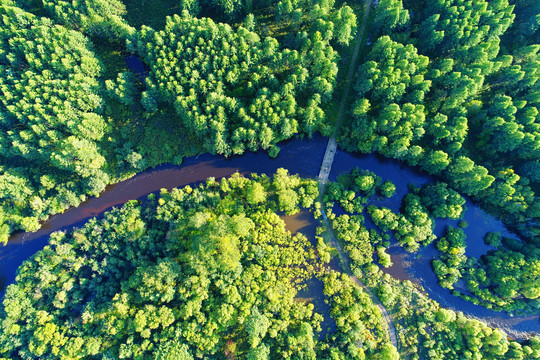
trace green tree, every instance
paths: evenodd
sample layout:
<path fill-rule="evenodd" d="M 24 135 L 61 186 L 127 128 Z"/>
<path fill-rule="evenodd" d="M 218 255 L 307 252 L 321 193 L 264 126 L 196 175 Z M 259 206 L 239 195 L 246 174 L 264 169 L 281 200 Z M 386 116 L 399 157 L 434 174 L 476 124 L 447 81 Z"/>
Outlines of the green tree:
<path fill-rule="evenodd" d="M 249 341 L 252 349 L 257 348 L 260 343 L 265 336 L 269 326 L 270 322 L 266 316 L 260 313 L 257 308 L 253 308 L 251 315 L 249 319 L 246 324 L 246 330 L 249 336 Z M 258 354 L 264 353 L 265 345 L 264 347 L 264 343 L 258 351 L 257 350 Z"/>

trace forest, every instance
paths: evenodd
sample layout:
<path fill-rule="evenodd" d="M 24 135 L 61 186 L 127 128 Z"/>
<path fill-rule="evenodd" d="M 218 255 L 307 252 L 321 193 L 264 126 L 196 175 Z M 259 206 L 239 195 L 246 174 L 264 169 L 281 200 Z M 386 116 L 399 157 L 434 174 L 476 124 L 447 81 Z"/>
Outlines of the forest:
<path fill-rule="evenodd" d="M 403 197 L 394 183 L 361 167 L 320 182 L 278 170 L 274 175 L 236 175 L 154 194 L 143 200 L 133 200 L 75 228 L 51 234 L 48 245 L 21 265 L 15 283 L 8 286 L 0 308 L 0 359 L 344 359 L 540 359 L 540 337 L 512 340 L 503 331 L 439 305 L 413 282 L 396 280 L 386 272 L 393 264 L 389 249 L 394 245 L 416 256 L 430 248 L 438 254 L 429 261 L 440 285 L 468 302 L 511 315 L 538 315 L 540 308 L 540 31 L 540 2 L 536 0 L 387 0 L 351 2 L 328 0 L 152 0 L 0 0 L 0 244 L 6 244 L 14 233 L 38 231 L 49 218 L 101 195 L 107 187 L 163 164 L 181 166 L 185 158 L 205 154 L 228 157 L 260 151 L 279 161 L 280 148 L 287 140 L 326 137 L 337 141 L 340 151 L 389 158 L 431 177 L 424 185 L 410 185 Z M 492 231 L 477 239 L 467 238 L 464 216 L 468 203 L 478 206 L 505 224 L 513 237 Z M 320 222 L 315 239 L 289 232 L 281 217 L 307 210 Z M 312 278 L 322 283 L 327 312 L 317 312 L 312 302 L 297 299 Z M 480 256 L 471 256 L 467 250 L 479 239 L 490 249 Z M 438 237 L 436 221 L 451 222 Z M 400 346 L 391 344 L 394 326 Z M 389 206 L 389 198 L 400 203 L 399 209 Z M 387 309 L 392 325 L 380 308 Z"/>
<path fill-rule="evenodd" d="M 522 1 L 440 0 L 421 7 L 418 1 L 381 0 L 376 8 L 372 24 L 374 43 L 357 73 L 354 84 L 355 94 L 350 117 L 340 130 L 340 144 L 347 150 L 368 153 L 374 152 L 418 166 L 461 193 L 469 196 L 521 235 L 522 242 L 503 239 L 494 251 L 481 259 L 467 258 L 464 254 L 466 244 L 457 230 L 449 229 L 446 237 L 437 243 L 443 254 L 433 265 L 444 287 L 453 289 L 452 285 L 461 279 L 465 281 L 467 290 L 458 293 L 469 300 L 497 310 L 538 312 L 540 255 L 538 248 L 540 205 L 538 198 L 540 161 L 540 114 L 538 110 L 540 98 L 540 30 L 540 2 L 526 0 Z M 429 234 L 419 234 L 405 241 L 404 226 L 385 209 L 370 210 L 376 224 L 383 217 L 386 228 L 399 231 L 395 236 L 414 252 Z"/>
<path fill-rule="evenodd" d="M 212 6 L 212 17 L 228 22 L 217 22 L 207 17 L 194 17 L 208 4 L 186 3 L 183 11 L 167 19 L 164 29 L 154 29 L 143 24 L 137 29 L 126 21 L 126 3 L 90 0 L 82 5 L 65 1 L 48 1 L 38 4 L 1 0 L 0 15 L 0 124 L 2 131 L 0 160 L 1 174 L 0 242 L 5 242 L 15 230 L 36 231 L 43 220 L 102 192 L 107 185 L 164 162 L 181 163 L 183 157 L 203 152 L 228 156 L 265 148 L 273 157 L 279 153 L 278 142 L 298 134 L 328 133 L 332 131 L 321 107 L 331 99 L 338 67 L 338 55 L 334 47 L 349 44 L 356 24 L 356 14 L 346 4 L 338 8 L 326 1 L 315 4 L 285 2 L 266 4 L 264 22 L 259 23 L 247 11 L 248 3 L 230 7 L 216 1 Z M 130 72 L 123 61 L 124 54 L 138 54 L 149 71 L 143 75 Z"/>
<path fill-rule="evenodd" d="M 356 168 L 349 173 L 341 175 L 336 182 L 328 184 L 328 191 L 324 196 L 324 210 L 331 221 L 332 229 L 350 257 L 352 272 L 375 292 L 380 300 L 389 311 L 400 336 L 401 344 L 399 353 L 401 358 L 422 359 L 535 359 L 540 357 L 540 338 L 534 337 L 524 343 L 509 340 L 505 333 L 498 329 L 491 328 L 484 323 L 440 306 L 437 302 L 429 298 L 416 284 L 409 281 L 400 281 L 386 273 L 383 269 L 392 266 L 391 257 L 386 251 L 391 244 L 391 235 L 409 251 L 414 251 L 420 246 L 433 240 L 434 219 L 444 217 L 458 219 L 464 209 L 465 200 L 454 191 L 439 183 L 429 183 L 421 188 L 414 188 L 402 198 L 401 213 L 396 214 L 389 209 L 376 206 L 383 199 L 394 195 L 385 190 L 396 186 L 372 172 Z M 447 235 L 436 242 L 441 255 L 439 259 L 435 259 L 433 264 L 442 286 L 453 283 L 454 272 L 441 270 L 447 264 L 452 271 L 464 256 L 464 237 L 462 229 L 449 227 Z M 530 281 L 519 282 L 520 286 L 538 286 L 540 280 L 528 278 Z M 508 276 L 508 272 L 488 274 L 493 282 L 501 281 L 495 277 Z M 537 310 L 536 303 L 526 303 L 515 299 L 514 303 L 522 303 Z M 512 267 L 499 265 L 497 269 L 506 269 L 509 273 L 516 270 Z M 363 215 L 363 205 L 351 206 L 351 204 L 366 204 L 367 216 Z M 499 241 L 496 234 L 488 232 L 489 237 Z M 319 209 L 313 214 L 320 218 L 323 212 Z M 322 234 L 328 229 L 320 228 L 318 232 Z M 420 245 L 415 239 L 424 239 Z M 507 310 L 522 309 L 515 306 Z M 373 226 L 366 221 L 369 216 Z M 534 276 L 531 272 L 522 276 Z"/>
<path fill-rule="evenodd" d="M 196 188 L 188 186 L 151 196 L 142 203 L 132 201 L 68 233 L 60 232 L 52 234 L 50 244 L 22 266 L 16 283 L 7 289 L 0 339 L 0 355 L 13 359 L 64 359 L 83 358 L 148 359 L 185 359 L 202 358 L 227 359 L 231 356 L 252 359 L 289 358 L 293 359 L 354 358 L 390 359 L 397 352 L 390 343 L 381 315 L 366 294 L 352 284 L 348 277 L 326 267 L 308 239 L 300 233 L 291 234 L 277 213 L 293 214 L 304 208 L 313 208 L 318 193 L 317 182 L 290 175 L 281 168 L 273 177 L 255 174 L 248 178 L 236 176 L 218 181 L 210 179 Z M 294 300 L 305 280 L 315 276 L 324 283 L 324 295 L 330 307 L 329 313 L 335 324 L 335 331 L 322 336 L 320 324 L 324 316 L 314 311 L 312 304 Z"/>
<path fill-rule="evenodd" d="M 306 209 L 321 217 L 316 181 L 291 175 L 283 168 L 272 176 L 252 174 L 247 178 L 237 175 L 219 180 L 211 178 L 198 186 L 162 191 L 141 202 L 131 201 L 71 231 L 52 233 L 49 245 L 23 264 L 15 284 L 9 286 L 4 301 L 0 338 L 0 355 L 12 359 L 117 358 L 193 359 L 198 358 L 227 359 L 233 357 L 252 359 L 396 359 L 400 357 L 440 359 L 540 359 L 540 340 L 536 337 L 524 343 L 508 340 L 502 331 L 441 307 L 409 282 L 400 282 L 383 273 L 376 264 L 387 267 L 385 249 L 389 245 L 381 229 L 366 230 L 362 215 L 332 215 L 332 226 L 350 254 L 355 273 L 367 283 L 393 314 L 394 322 L 401 331 L 400 356 L 389 340 L 388 330 L 381 314 L 366 292 L 354 284 L 348 276 L 333 269 L 329 263 L 332 251 L 321 239 L 309 239 L 301 233 L 290 234 L 279 215 L 293 214 Z M 349 201 L 374 202 L 391 185 L 372 173 L 356 169 L 331 185 L 335 190 L 331 198 L 341 203 Z M 328 312 L 318 314 L 312 305 L 296 298 L 308 279 L 315 277 L 324 284 L 320 294 L 328 305 Z M 320 328 L 326 316 L 335 324 L 327 329 Z M 372 178 L 372 185 L 358 188 L 351 184 L 368 184 Z"/>

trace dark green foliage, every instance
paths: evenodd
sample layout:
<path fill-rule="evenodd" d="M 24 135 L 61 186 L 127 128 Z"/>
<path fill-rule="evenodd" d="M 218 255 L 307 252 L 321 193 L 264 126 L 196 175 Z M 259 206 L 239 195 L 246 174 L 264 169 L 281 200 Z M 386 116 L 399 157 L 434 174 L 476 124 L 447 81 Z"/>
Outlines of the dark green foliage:
<path fill-rule="evenodd" d="M 424 295 L 410 282 L 402 282 L 392 279 L 387 274 L 382 280 L 378 290 L 384 294 L 383 300 L 386 307 L 396 314 L 400 321 L 396 322 L 401 340 L 401 349 L 400 353 L 402 358 L 439 360 L 486 359 L 538 359 L 540 355 L 540 343 L 537 337 L 521 344 L 509 339 L 503 331 L 489 327 L 484 323 L 477 320 L 468 318 L 461 313 L 442 308 L 435 302 Z"/>
<path fill-rule="evenodd" d="M 138 90 L 136 85 L 137 81 L 135 74 L 129 71 L 125 71 L 118 74 L 116 81 L 110 80 L 106 80 L 105 85 L 109 93 L 108 96 L 115 98 L 119 101 L 126 106 L 130 106 L 136 102 L 138 94 Z"/>
<path fill-rule="evenodd" d="M 515 6 L 514 11 L 516 17 L 512 26 L 503 39 L 503 41 L 508 41 L 510 46 L 517 44 L 540 43 L 540 3 L 534 0 L 512 0 L 511 3 Z"/>
<path fill-rule="evenodd" d="M 350 257 L 352 271 L 375 292 L 391 315 L 393 324 L 397 327 L 397 333 L 400 343 L 400 358 L 421 359 L 509 359 L 533 359 L 540 358 L 540 343 L 537 337 L 523 343 L 509 341 L 504 331 L 491 328 L 482 322 L 467 318 L 463 314 L 442 308 L 418 289 L 418 286 L 408 281 L 399 281 L 382 272 L 372 261 L 372 254 L 375 247 L 381 266 L 391 265 L 391 259 L 384 251 L 381 236 L 373 230 L 367 231 L 363 225 L 363 217 L 358 215 L 342 215 L 331 222 L 337 238 L 345 243 L 344 248 Z M 411 250 L 418 249 L 418 244 L 414 240 L 423 236 L 420 231 L 405 242 L 400 230 L 411 229 L 412 221 L 421 221 L 424 217 L 429 219 L 427 209 L 421 205 L 421 199 L 416 193 L 424 192 L 425 199 L 437 199 L 429 205 L 439 203 L 445 196 L 456 197 L 457 193 L 440 183 L 425 185 L 421 190 L 412 186 L 412 192 L 405 197 L 402 208 L 403 214 L 396 214 L 388 209 L 369 206 L 368 211 L 376 225 L 384 231 L 394 229 L 395 236 Z M 441 253 L 440 258 L 434 259 L 433 265 L 442 286 L 452 288 L 458 280 L 463 279 L 465 283 L 471 284 L 469 272 L 476 271 L 481 274 L 485 265 L 478 266 L 471 271 L 469 263 L 475 259 L 468 259 L 465 255 L 465 235 L 462 229 L 450 227 L 445 237 L 439 240 L 436 245 Z M 502 274 L 494 275 L 503 264 L 493 264 L 494 287 L 497 284 L 510 284 L 527 283 L 531 287 L 526 290 L 529 296 L 535 295 L 537 280 L 534 276 L 537 264 L 527 268 L 531 277 L 526 281 L 520 280 L 512 281 L 507 274 L 516 270 L 515 259 L 510 269 Z M 326 197 L 337 201 L 347 197 L 347 185 L 353 186 L 355 177 L 350 175 L 341 176 L 339 184 L 329 183 Z M 513 309 L 526 309 L 535 303 L 524 304 L 517 296 Z M 396 354 L 390 349 L 382 358 L 397 359 Z M 483 288 L 474 295 L 479 297 L 489 295 L 490 291 Z M 490 283 L 484 271 L 483 286 Z M 500 254 L 489 254 L 494 257 L 488 261 L 493 263 Z M 506 244 L 517 250 L 519 243 Z M 502 299 L 491 296 L 492 301 L 502 301 Z M 421 226 L 414 231 L 429 230 Z M 484 301 L 489 307 L 494 306 Z M 505 309 L 512 309 L 511 305 Z"/>
<path fill-rule="evenodd" d="M 343 174 L 338 177 L 338 183 L 346 188 L 358 193 L 367 198 L 373 197 L 377 192 L 381 193 L 384 192 L 381 186 L 391 187 L 394 185 L 388 180 L 383 183 L 381 177 L 370 171 L 356 167 L 348 174 Z"/>
<path fill-rule="evenodd" d="M 5 242 L 14 230 L 37 230 L 39 221 L 84 201 L 88 195 L 97 195 L 110 183 L 165 162 L 181 164 L 183 157 L 209 151 L 214 154 L 240 154 L 248 150 L 266 149 L 273 158 L 280 152 L 276 143 L 300 133 L 310 136 L 317 131 L 331 132 L 331 127 L 322 109 L 331 97 L 337 71 L 337 54 L 329 43 L 348 44 L 356 25 L 356 15 L 346 4 L 335 10 L 332 2 L 295 3 L 289 20 L 280 23 L 265 14 L 277 5 L 273 2 L 252 4 L 247 2 L 208 1 L 168 5 L 186 9 L 182 17 L 168 18 L 167 29 L 157 32 L 148 26 L 138 30 L 127 24 L 125 5 L 120 1 L 85 0 L 81 2 L 68 0 L 22 1 L 31 11 L 52 17 L 39 19 L 15 6 L 11 1 L 2 0 L 0 10 L 0 125 L 4 134 L 0 138 L 0 176 L 4 177 L 0 192 L 0 242 Z M 141 72 L 129 72 L 124 60 L 128 52 L 141 52 Z M 190 17 L 200 11 L 217 19 L 231 21 L 232 25 Z M 253 10 L 256 14 L 247 16 L 246 25 L 250 30 L 240 26 L 238 15 L 243 19 Z M 166 2 L 158 1 L 151 7 L 154 13 Z M 149 2 L 143 1 L 136 6 L 147 8 Z M 93 44 L 80 33 L 91 37 Z"/>
<path fill-rule="evenodd" d="M 464 210 L 465 200 L 459 193 L 452 189 L 448 188 L 447 184 L 440 182 L 423 186 L 420 191 L 421 203 L 429 210 L 433 217 L 440 218 L 446 218 L 457 219 L 461 217 Z"/>
<path fill-rule="evenodd" d="M 426 245 L 435 239 L 433 232 L 434 223 L 418 195 L 410 193 L 403 200 L 403 208 L 402 213 L 396 214 L 388 208 L 369 205 L 367 211 L 373 221 L 383 232 L 392 231 L 400 243 L 409 251 L 413 252 L 417 250 L 421 244 Z M 363 212 L 362 204 L 378 193 L 390 195 L 394 192 L 395 186 L 389 181 L 382 182 L 381 178 L 372 172 L 355 168 L 348 174 L 339 175 L 337 183 L 329 183 L 322 201 L 326 204 L 332 204 L 336 200 L 344 210 L 350 214 Z M 375 230 L 367 231 L 363 225 L 364 219 L 362 215 L 356 216 L 343 215 L 333 221 L 332 225 L 336 232 L 336 236 L 347 244 L 345 247 L 349 252 L 355 267 L 362 267 L 370 264 L 374 250 L 372 245 L 378 245 L 382 240 Z M 391 262 L 383 248 L 376 248 L 383 265 L 389 265 Z M 327 207 L 327 212 L 331 214 L 331 207 Z M 357 193 L 364 195 L 359 197 Z"/>
<path fill-rule="evenodd" d="M 404 46 L 392 40 L 387 36 L 383 36 L 375 44 L 366 61 L 360 68 L 355 86 L 358 96 L 353 109 L 353 122 L 344 128 L 348 134 L 344 142 L 357 150 L 367 153 L 374 151 L 379 151 L 386 155 L 398 158 L 405 158 L 412 142 L 419 139 L 423 133 L 425 118 L 424 107 L 423 103 L 425 94 L 430 89 L 430 81 L 424 79 L 425 72 L 429 61 L 427 57 L 418 54 L 413 45 Z"/>
<path fill-rule="evenodd" d="M 381 1 L 375 17 L 374 30 L 380 35 L 361 67 L 356 79 L 356 101 L 352 108 L 352 115 L 341 131 L 340 142 L 347 149 L 368 153 L 376 151 L 386 156 L 406 161 L 442 178 L 449 186 L 481 203 L 485 209 L 520 231 L 526 244 L 518 250 L 507 248 L 504 242 L 494 255 L 478 262 L 470 258 L 467 267 L 476 279 L 468 289 L 487 306 L 519 311 L 536 307 L 533 301 L 520 301 L 519 297 L 536 298 L 536 290 L 519 286 L 521 267 L 510 261 L 517 275 L 498 290 L 493 281 L 489 286 L 483 279 L 489 270 L 495 274 L 495 259 L 504 258 L 514 259 L 525 248 L 530 252 L 521 254 L 532 264 L 537 260 L 536 249 L 540 216 L 538 193 L 540 146 L 540 81 L 540 40 L 539 36 L 540 8 L 537 1 L 444 0 L 425 2 L 406 0 L 402 4 L 398 1 Z M 426 188 L 421 192 L 422 202 L 434 216 L 459 218 L 464 201 L 461 197 L 441 184 Z M 384 229 L 399 229 L 398 215 L 392 215 L 385 209 L 371 209 L 370 213 Z"/>
<path fill-rule="evenodd" d="M 506 0 L 491 2 L 480 0 L 441 0 L 427 3 L 422 9 L 422 13 L 417 15 L 419 24 L 418 35 L 419 40 L 418 47 L 422 52 L 438 56 L 459 51 L 470 51 L 479 45 L 485 43 L 487 39 L 493 39 L 503 34 L 512 23 L 514 17 L 512 13 L 513 9 Z"/>
<path fill-rule="evenodd" d="M 83 32 L 88 35 L 106 38 L 124 38 L 135 30 L 127 24 L 123 18 L 126 12 L 124 4 L 119 0 L 85 0 L 81 1 L 69 0 L 43 0 L 43 5 L 50 13 L 54 19 L 60 23 L 65 25 L 72 29 Z"/>
<path fill-rule="evenodd" d="M 439 280 L 439 284 L 444 288 L 453 289 L 453 285 L 462 277 L 461 271 L 467 260 L 465 253 L 466 245 L 465 240 L 466 236 L 462 229 L 450 227 L 448 227 L 446 236 L 437 241 L 437 249 L 442 253 L 438 259 L 434 259 L 432 264 L 436 275 Z"/>
<path fill-rule="evenodd" d="M 334 29 L 336 33 L 335 37 L 337 42 L 342 45 L 349 45 L 349 43 L 353 38 L 354 30 L 356 27 L 356 16 L 354 12 L 351 8 L 347 6 L 343 6 L 333 14 L 332 21 L 335 26 Z"/>
<path fill-rule="evenodd" d="M 389 157 L 405 160 L 414 165 L 419 165 L 432 174 L 441 175 L 452 187 L 484 203 L 489 210 L 513 224 L 540 217 L 535 194 L 537 186 L 529 183 L 538 179 L 536 165 L 538 158 L 538 104 L 539 98 L 538 21 L 540 15 L 538 6 L 529 1 L 514 1 L 515 7 L 506 0 L 490 2 L 483 0 L 456 1 L 452 0 L 433 1 L 422 6 L 416 1 L 405 1 L 405 7 L 398 1 L 384 1 L 376 11 L 375 26 L 378 32 L 392 36 L 381 36 L 373 47 L 357 76 L 357 99 L 353 107 L 353 117 L 343 130 L 340 143 L 348 149 L 364 152 L 377 151 Z M 405 27 L 408 6 L 414 10 L 410 26 Z M 502 40 L 507 47 L 501 48 Z"/>
<path fill-rule="evenodd" d="M 419 249 L 419 245 L 426 245 L 432 242 L 436 238 L 433 232 L 434 223 L 427 210 L 422 204 L 419 196 L 411 193 L 404 196 L 402 213 L 396 214 L 389 209 L 384 207 L 378 207 L 371 204 L 368 208 L 368 212 L 375 224 L 383 231 L 393 231 L 394 235 L 401 245 L 405 247 L 407 251 L 414 252 Z"/>
<path fill-rule="evenodd" d="M 36 18 L 5 1 L 0 6 L 0 120 L 1 133 L 0 138 L 1 215 L 1 222 L 9 227 L 11 231 L 18 229 L 33 231 L 39 228 L 38 220 L 62 211 L 71 206 L 76 206 L 88 195 L 98 195 L 109 182 L 105 160 L 99 145 L 107 129 L 107 123 L 100 114 L 103 105 L 97 79 L 102 67 L 95 57 L 89 42 L 82 34 L 52 24 L 50 20 Z M 2 236 L 0 242 L 7 241 L 7 236 Z"/>
<path fill-rule="evenodd" d="M 142 8 L 145 26 L 139 32 L 126 23 L 124 3 L 116 0 L 61 1 L 25 2 L 37 13 L 50 15 L 52 19 L 34 17 L 8 0 L 0 0 L 0 243 L 15 230 L 37 230 L 40 221 L 101 192 L 109 182 L 165 161 L 181 162 L 183 156 L 203 151 L 227 155 L 263 148 L 274 158 L 279 152 L 278 142 L 298 134 L 332 133 L 323 111 L 334 90 L 338 57 L 333 44 L 349 45 L 356 27 L 356 16 L 348 5 L 335 10 L 331 1 L 188 0 L 173 4 L 166 1 L 127 3 Z M 299 359 L 397 358 L 375 306 L 348 278 L 331 271 L 322 277 L 337 330 L 324 341 L 318 339 L 322 317 L 310 305 L 293 300 L 298 288 L 330 259 L 331 250 L 319 239 L 319 259 L 303 235 L 291 236 L 274 212 L 292 214 L 315 203 L 317 183 L 292 177 L 281 169 L 272 180 L 263 176 L 249 180 L 237 176 L 193 189 L 174 190 L 143 206 L 131 203 L 70 233 L 52 235 L 51 245 L 22 266 L 17 284 L 10 287 L 4 303 L 0 353 L 11 359 L 123 358 L 190 359 L 198 358 Z M 466 259 L 463 230 L 451 228 L 436 244 L 442 255 L 432 263 L 443 287 L 456 288 L 465 299 L 499 310 L 530 312 L 539 310 L 540 272 L 538 241 L 540 162 L 540 30 L 540 8 L 536 0 L 459 0 L 419 1 L 381 0 L 374 11 L 373 36 L 380 35 L 357 73 L 352 119 L 342 129 L 341 144 L 350 150 L 379 153 L 420 166 L 476 200 L 527 235 L 522 242 L 487 234 L 485 241 L 497 248 L 479 259 Z M 356 170 L 329 185 L 323 201 L 336 234 L 349 253 L 354 273 L 373 286 L 402 328 L 402 354 L 413 359 L 540 358 L 537 338 L 522 344 L 509 341 L 498 331 L 437 306 L 408 285 L 383 279 L 373 259 L 375 252 L 380 266 L 390 266 L 388 234 L 366 229 L 361 213 L 372 196 L 392 197 L 396 186 L 369 172 Z M 390 231 L 410 252 L 434 240 L 432 217 L 460 218 L 465 200 L 445 183 L 436 183 L 406 196 L 399 215 L 384 207 L 368 206 L 368 213 L 382 232 Z M 138 53 L 151 70 L 144 82 L 123 66 L 126 38 L 128 51 Z M 186 11 L 167 20 L 165 30 L 144 9 L 155 6 L 171 13 Z M 329 205 L 335 201 L 350 215 L 334 216 Z M 91 43 L 81 33 L 92 37 L 103 62 L 97 60 Z"/>
<path fill-rule="evenodd" d="M 500 309 L 521 313 L 529 313 L 538 311 L 538 299 L 540 295 L 540 264 L 538 250 L 534 245 L 523 244 L 518 241 L 505 238 L 500 246 L 478 259 L 469 259 L 464 276 L 468 291 L 461 296 L 468 300 L 483 305 L 489 308 Z M 492 236 L 488 237 L 496 239 L 496 235 Z M 496 245 L 496 241 L 491 243 Z"/>
<path fill-rule="evenodd" d="M 367 202 L 369 198 L 379 194 L 385 197 L 389 197 L 393 196 L 395 189 L 395 185 L 388 180 L 383 183 L 381 178 L 374 173 L 367 170 L 360 170 L 357 166 L 348 174 L 343 174 L 338 177 L 337 183 L 329 183 L 322 201 L 326 204 L 337 201 L 343 210 L 349 213 L 361 213 L 364 208 L 363 204 Z"/>
<path fill-rule="evenodd" d="M 409 23 L 410 19 L 410 15 L 408 10 L 403 8 L 403 4 L 401 0 L 379 0 L 375 12 L 375 16 L 373 20 L 373 26 L 380 34 L 389 35 L 391 36 L 397 32 L 404 29 Z"/>
<path fill-rule="evenodd" d="M 485 244 L 496 247 L 500 245 L 501 243 L 501 234 L 497 232 L 489 232 L 485 235 L 484 240 Z"/>
<path fill-rule="evenodd" d="M 501 237 L 499 233 L 489 232 L 483 240 L 488 244 L 498 248 L 490 251 L 479 259 L 469 258 L 465 255 L 465 235 L 462 229 L 450 227 L 446 236 L 437 241 L 437 248 L 442 253 L 439 258 L 433 260 L 433 267 L 442 287 L 453 289 L 455 283 L 462 279 L 464 280 L 463 284 L 457 289 L 456 294 L 476 304 L 480 304 L 489 308 L 520 313 L 529 313 L 537 310 L 540 293 L 539 281 L 540 277 L 540 264 L 538 260 L 538 251 L 533 245 L 525 245 L 515 240 L 505 238 L 501 246 Z"/>
<path fill-rule="evenodd" d="M 289 138 L 299 132 L 313 133 L 323 126 L 324 115 L 320 107 L 321 103 L 330 98 L 337 69 L 335 62 L 336 54 L 325 40 L 317 33 L 308 34 L 304 32 L 298 35 L 293 49 L 281 49 L 277 40 L 269 37 L 263 40 L 256 34 L 242 27 L 235 31 L 229 25 L 216 23 L 209 19 L 195 19 L 184 13 L 182 17 L 176 16 L 168 19 L 165 30 L 158 32 L 144 26 L 132 43 L 151 69 L 150 74 L 146 81 L 147 89 L 142 95 L 143 105 L 148 112 L 155 112 L 161 104 L 173 105 L 183 125 L 195 134 L 207 152 L 228 155 L 242 153 L 246 150 L 267 149 L 278 141 Z"/>

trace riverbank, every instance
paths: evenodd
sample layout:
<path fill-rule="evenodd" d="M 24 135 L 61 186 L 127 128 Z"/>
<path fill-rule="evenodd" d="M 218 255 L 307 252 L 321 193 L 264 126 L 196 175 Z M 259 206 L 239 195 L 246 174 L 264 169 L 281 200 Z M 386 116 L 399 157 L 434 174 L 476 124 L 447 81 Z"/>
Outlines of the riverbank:
<path fill-rule="evenodd" d="M 5 285 L 15 282 L 16 271 L 22 262 L 43 248 L 48 242 L 49 233 L 56 231 L 65 231 L 83 224 L 90 218 L 102 216 L 105 211 L 134 199 L 144 200 L 148 194 L 158 192 L 162 188 L 171 188 L 197 184 L 209 177 L 219 178 L 229 176 L 236 172 L 244 174 L 253 172 L 260 173 L 272 173 L 281 167 L 288 168 L 290 173 L 299 173 L 302 177 L 317 178 L 319 166 L 323 159 L 327 139 L 316 135 L 312 139 L 292 140 L 282 144 L 282 150 L 276 159 L 271 159 L 265 152 L 248 153 L 241 157 L 233 157 L 229 159 L 207 155 L 187 158 L 182 166 L 164 165 L 140 174 L 130 179 L 109 187 L 100 197 L 90 199 L 77 208 L 72 208 L 64 213 L 55 216 L 45 223 L 42 229 L 34 233 L 17 233 L 7 245 L 0 248 L 0 275 Z M 427 291 L 428 295 L 446 307 L 484 321 L 492 326 L 504 329 L 509 333 L 532 332 L 540 335 L 540 322 L 529 317 L 522 318 L 489 310 L 477 305 L 472 304 L 452 295 L 449 291 L 440 287 L 436 281 L 427 283 L 425 279 L 435 278 L 431 267 L 422 262 L 399 261 L 400 255 L 392 251 L 399 251 L 400 247 L 395 246 L 390 249 L 396 277 L 399 273 L 417 283 Z M 431 180 L 429 176 L 420 174 L 417 170 L 395 161 L 381 158 L 374 155 L 354 155 L 338 150 L 334 162 L 330 180 L 335 179 L 340 173 L 347 172 L 357 166 L 373 171 L 396 185 L 396 195 L 389 200 L 385 200 L 385 206 L 398 209 L 403 194 L 407 192 L 407 186 L 409 182 L 417 183 Z M 500 221 L 486 215 L 485 220 L 474 222 L 486 226 L 483 231 L 490 231 L 498 226 L 503 226 Z M 483 214 L 472 203 L 468 209 L 479 216 Z"/>

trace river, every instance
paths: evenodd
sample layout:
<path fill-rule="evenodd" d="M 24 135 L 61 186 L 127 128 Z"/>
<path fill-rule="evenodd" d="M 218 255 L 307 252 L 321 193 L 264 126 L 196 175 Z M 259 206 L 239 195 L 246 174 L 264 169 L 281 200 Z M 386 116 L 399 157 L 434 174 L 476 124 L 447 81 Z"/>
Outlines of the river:
<path fill-rule="evenodd" d="M 9 284 L 15 281 L 16 271 L 22 262 L 44 247 L 51 232 L 70 229 L 81 225 L 91 217 L 100 217 L 104 212 L 133 199 L 144 199 L 148 194 L 158 192 L 163 188 L 170 189 L 199 183 L 210 177 L 219 178 L 229 176 L 237 171 L 242 174 L 255 173 L 273 173 L 280 167 L 287 168 L 291 174 L 298 174 L 303 177 L 316 178 L 325 152 L 327 139 L 315 135 L 312 139 L 290 140 L 280 144 L 281 150 L 277 159 L 271 159 L 266 153 L 261 151 L 227 159 L 219 156 L 204 155 L 187 158 L 181 166 L 163 165 L 139 174 L 128 180 L 109 186 L 100 197 L 90 199 L 77 207 L 50 218 L 39 231 L 32 233 L 19 233 L 14 235 L 6 246 L 0 248 L 0 283 Z M 398 246 L 393 243 L 388 252 L 392 255 L 393 267 L 384 270 L 401 280 L 410 280 L 424 287 L 430 296 L 444 306 L 482 320 L 495 327 L 502 328 L 515 338 L 524 338 L 526 333 L 540 334 L 540 323 L 537 316 L 517 317 L 497 312 L 472 304 L 452 295 L 449 290 L 440 287 L 429 263 L 437 251 L 432 245 L 413 255 L 407 254 Z M 396 186 L 396 194 L 391 198 L 376 203 L 398 211 L 409 182 L 419 185 L 434 180 L 429 176 L 399 162 L 378 157 L 374 155 L 356 155 L 337 150 L 329 179 L 335 180 L 339 174 L 348 172 L 357 166 L 374 172 L 385 180 L 391 180 Z M 470 225 L 465 231 L 467 235 L 467 255 L 479 256 L 490 248 L 483 244 L 483 235 L 488 231 L 498 231 L 505 236 L 515 236 L 507 230 L 501 222 L 488 215 L 469 201 L 465 219 Z M 301 215 L 301 219 L 285 219 L 291 231 L 299 230 L 311 238 L 317 223 Z M 435 230 L 438 236 L 444 234 L 444 227 L 454 223 L 447 221 L 438 221 Z M 323 302 L 314 304 L 324 312 Z"/>

